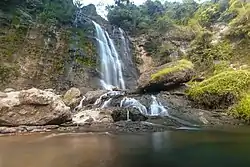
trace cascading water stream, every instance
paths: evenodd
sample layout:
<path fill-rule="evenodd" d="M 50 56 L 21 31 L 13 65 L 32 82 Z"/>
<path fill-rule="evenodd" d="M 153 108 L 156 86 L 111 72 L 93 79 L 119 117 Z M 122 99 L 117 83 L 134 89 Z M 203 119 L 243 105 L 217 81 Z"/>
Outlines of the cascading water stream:
<path fill-rule="evenodd" d="M 124 97 L 120 104 L 120 107 L 128 108 L 129 107 L 133 107 L 139 110 L 142 114 L 150 116 L 169 116 L 169 114 L 166 108 L 159 102 L 157 100 L 155 96 L 151 96 L 152 100 L 152 102 L 150 106 L 150 109 L 148 109 L 142 104 L 137 100 L 133 98 Z"/>
<path fill-rule="evenodd" d="M 111 90 L 113 86 L 121 89 L 125 89 L 125 82 L 123 77 L 122 68 L 122 64 L 120 60 L 119 55 L 116 49 L 113 41 L 109 36 L 109 35 L 106 31 L 102 29 L 100 25 L 93 21 L 96 31 L 96 36 L 99 50 L 99 54 L 101 62 L 101 67 L 102 77 L 101 84 L 103 88 L 107 90 Z"/>
<path fill-rule="evenodd" d="M 165 116 L 169 116 L 167 109 L 159 102 L 157 100 L 155 96 L 151 96 L 152 100 L 152 103 L 150 107 L 150 115 L 153 116 L 158 116 L 160 115 Z"/>

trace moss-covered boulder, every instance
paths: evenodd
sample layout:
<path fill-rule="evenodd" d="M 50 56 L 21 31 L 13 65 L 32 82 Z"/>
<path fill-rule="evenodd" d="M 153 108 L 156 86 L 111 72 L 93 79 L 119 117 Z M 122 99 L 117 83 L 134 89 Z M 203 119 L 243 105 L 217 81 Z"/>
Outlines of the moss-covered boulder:
<path fill-rule="evenodd" d="M 65 94 L 63 98 L 63 100 L 66 105 L 71 107 L 72 108 L 76 107 L 76 105 L 80 102 L 81 98 L 81 96 L 80 98 L 81 93 L 79 89 L 72 87 L 74 88 L 69 89 Z"/>
<path fill-rule="evenodd" d="M 159 67 L 154 68 L 143 73 L 140 77 L 138 81 L 138 90 L 141 92 L 155 91 L 166 90 L 176 87 L 183 83 L 190 81 L 193 77 L 194 76 L 193 63 L 189 61 L 184 59 L 174 62 L 168 63 Z"/>
<path fill-rule="evenodd" d="M 234 104 L 239 100 L 240 100 L 244 93 L 248 91 L 250 87 L 250 72 L 246 70 L 237 70 L 235 71 L 226 71 L 218 74 L 200 83 L 192 85 L 187 94 L 188 94 L 189 98 L 195 102 L 197 104 L 206 107 L 204 108 L 217 109 L 226 109 L 230 106 Z"/>

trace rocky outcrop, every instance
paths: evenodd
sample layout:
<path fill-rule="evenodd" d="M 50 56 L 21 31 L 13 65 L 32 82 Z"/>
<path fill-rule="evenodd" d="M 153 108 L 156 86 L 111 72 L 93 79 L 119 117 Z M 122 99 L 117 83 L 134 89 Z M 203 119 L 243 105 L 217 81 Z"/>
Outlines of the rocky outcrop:
<path fill-rule="evenodd" d="M 194 75 L 193 64 L 190 62 L 186 60 L 179 60 L 181 61 L 170 63 L 168 63 L 162 66 L 154 68 L 150 70 L 143 73 L 140 77 L 138 81 L 138 91 L 143 92 L 150 92 L 154 91 L 167 90 L 174 87 L 179 86 L 183 83 L 190 81 Z"/>
<path fill-rule="evenodd" d="M 71 120 L 70 108 L 66 106 L 59 96 L 51 92 L 47 91 L 40 90 L 33 87 L 32 89 L 14 92 L 6 93 L 8 97 L 0 98 L 0 126 L 7 126 L 30 125 L 56 125 L 64 123 Z"/>

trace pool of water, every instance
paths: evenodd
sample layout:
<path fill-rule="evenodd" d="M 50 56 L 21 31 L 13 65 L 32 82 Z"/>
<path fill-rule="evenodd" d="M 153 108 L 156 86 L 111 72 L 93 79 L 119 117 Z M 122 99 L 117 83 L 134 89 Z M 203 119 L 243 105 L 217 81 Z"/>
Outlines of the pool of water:
<path fill-rule="evenodd" d="M 250 166 L 250 133 L 236 132 L 195 131 L 180 130 L 182 131 L 170 131 L 162 133 L 142 134 L 122 134 L 118 135 L 108 134 L 47 134 L 17 136 L 10 136 L 0 137 L 0 167 L 212 167 L 237 167 Z"/>

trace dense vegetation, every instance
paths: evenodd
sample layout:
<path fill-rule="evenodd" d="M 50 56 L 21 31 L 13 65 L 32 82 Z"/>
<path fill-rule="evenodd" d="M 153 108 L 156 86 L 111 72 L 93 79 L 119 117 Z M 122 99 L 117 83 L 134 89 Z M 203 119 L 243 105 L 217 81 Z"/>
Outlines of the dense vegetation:
<path fill-rule="evenodd" d="M 133 36 L 139 36 L 142 34 L 146 34 L 148 43 L 146 43 L 146 49 L 154 56 L 169 56 L 174 46 L 164 45 L 163 46 L 164 40 L 168 39 L 171 41 L 187 41 L 192 42 L 189 52 L 190 53 L 185 55 L 188 56 L 200 66 L 200 63 L 210 65 L 213 60 L 231 60 L 231 58 L 237 58 L 242 57 L 242 53 L 237 53 L 234 51 L 240 49 L 237 47 L 242 47 L 240 51 L 246 53 L 249 48 L 247 44 L 249 41 L 250 27 L 249 23 L 250 11 L 250 4 L 247 2 L 236 0 L 214 0 L 206 2 L 200 4 L 193 0 L 184 0 L 183 3 L 179 2 L 171 2 L 165 1 L 165 4 L 158 1 L 147 0 L 143 5 L 137 6 L 132 2 L 125 0 L 118 0 L 115 5 L 108 7 L 108 18 L 111 23 L 120 27 L 126 30 Z M 229 25 L 230 29 L 224 33 L 223 39 L 217 41 L 216 39 L 220 34 L 215 35 L 213 33 L 218 23 L 222 24 Z M 235 46 L 235 50 L 230 44 L 237 39 L 240 45 Z M 242 59 L 249 62 L 249 54 Z"/>

